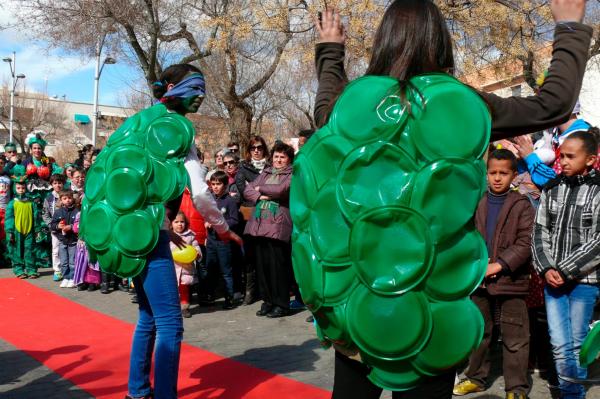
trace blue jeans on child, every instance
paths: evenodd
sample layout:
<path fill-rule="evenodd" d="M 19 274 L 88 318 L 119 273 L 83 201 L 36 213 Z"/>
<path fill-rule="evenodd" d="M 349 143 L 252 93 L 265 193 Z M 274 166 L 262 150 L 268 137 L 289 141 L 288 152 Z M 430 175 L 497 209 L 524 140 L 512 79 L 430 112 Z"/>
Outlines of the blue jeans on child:
<path fill-rule="evenodd" d="M 232 254 L 231 243 L 214 239 L 209 236 L 207 240 L 206 251 L 206 271 L 203 271 L 203 277 L 211 270 L 217 266 L 219 269 L 225 283 L 226 293 L 227 296 L 232 297 L 234 293 L 233 288 L 232 261 Z"/>
<path fill-rule="evenodd" d="M 59 245 L 59 249 L 60 267 L 63 279 L 70 280 L 74 278 L 74 267 L 75 257 L 77 242 L 66 244 L 61 242 Z"/>
<path fill-rule="evenodd" d="M 133 279 L 139 303 L 139 319 L 134 333 L 130 363 L 130 370 L 128 386 L 129 394 L 134 397 L 142 397 L 151 393 L 150 374 L 153 349 L 155 358 L 154 379 L 154 397 L 162 399 L 177 399 L 177 385 L 180 351 L 183 332 L 183 325 L 175 270 L 169 246 L 169 237 L 165 231 L 161 231 L 157 246 L 148 257 L 147 264 L 142 273 Z"/>
<path fill-rule="evenodd" d="M 586 379 L 588 370 L 579 366 L 579 354 L 581 346 L 589 331 L 589 326 L 592 319 L 594 306 L 599 297 L 600 290 L 599 285 L 568 283 L 558 288 L 545 287 L 545 298 L 549 330 L 556 370 L 559 377 L 559 382 L 562 398 L 567 399 L 585 399 L 585 390 L 582 385 L 568 382 L 560 378 L 562 376 L 580 379 Z"/>

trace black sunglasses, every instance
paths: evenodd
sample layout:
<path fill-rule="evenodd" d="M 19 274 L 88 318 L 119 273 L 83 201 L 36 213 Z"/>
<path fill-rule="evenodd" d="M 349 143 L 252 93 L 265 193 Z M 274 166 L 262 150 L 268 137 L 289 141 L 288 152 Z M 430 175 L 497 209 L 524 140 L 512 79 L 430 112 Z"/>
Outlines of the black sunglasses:
<path fill-rule="evenodd" d="M 253 150 L 260 150 L 262 151 L 264 147 L 262 145 L 258 145 L 256 146 L 252 146 L 250 147 L 252 151 Z"/>
<path fill-rule="evenodd" d="M 232 160 L 228 161 L 224 161 L 223 164 L 224 165 L 226 166 L 231 165 L 236 165 L 237 163 L 236 161 Z"/>

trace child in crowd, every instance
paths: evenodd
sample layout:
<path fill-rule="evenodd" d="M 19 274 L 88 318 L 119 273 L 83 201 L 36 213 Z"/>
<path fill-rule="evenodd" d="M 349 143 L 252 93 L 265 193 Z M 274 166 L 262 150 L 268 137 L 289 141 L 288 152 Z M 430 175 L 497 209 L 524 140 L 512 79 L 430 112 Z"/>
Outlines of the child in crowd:
<path fill-rule="evenodd" d="M 526 399 L 529 388 L 528 376 L 529 332 L 528 311 L 525 300 L 528 294 L 531 253 L 531 233 L 534 217 L 534 210 L 528 198 L 511 189 L 511 183 L 517 175 L 517 158 L 510 150 L 500 149 L 491 153 L 487 164 L 488 194 L 480 201 L 475 218 L 476 227 L 486 240 L 489 261 L 483 285 L 472 296 L 473 301 L 479 308 L 485 320 L 484 338 L 481 344 L 470 356 L 468 368 L 465 373 L 467 378 L 454 387 L 454 395 L 461 395 L 484 391 L 490 369 L 489 352 L 494 324 L 494 309 L 500 309 L 500 324 L 503 346 L 503 372 L 507 397 L 518 399 Z"/>
<path fill-rule="evenodd" d="M 574 132 L 565 138 L 560 148 L 561 174 L 547 183 L 542 194 L 533 231 L 533 257 L 535 268 L 546 281 L 545 296 L 548 324 L 556 369 L 562 398 L 585 398 L 585 391 L 583 385 L 567 381 L 567 379 L 586 379 L 587 369 L 580 367 L 579 356 L 581 345 L 587 335 L 595 304 L 600 296 L 598 267 L 600 262 L 600 173 L 592 167 L 597 160 L 599 129 L 593 127 L 587 131 Z"/>
<path fill-rule="evenodd" d="M 61 271 L 63 279 L 60 285 L 61 288 L 73 288 L 76 286 L 74 282 L 74 265 L 77 240 L 77 235 L 73 229 L 76 217 L 79 211 L 75 204 L 74 194 L 72 190 L 62 190 L 59 195 L 61 203 L 61 208 L 55 211 L 51 224 L 51 231 L 55 232 L 60 242 L 59 249 L 59 255 L 61 263 Z"/>
<path fill-rule="evenodd" d="M 9 177 L 1 174 L 4 172 L 3 171 L 0 167 L 0 254 L 0 267 L 8 267 L 10 261 L 7 256 L 7 252 L 5 246 L 5 241 L 6 237 L 4 225 L 5 225 L 5 214 L 6 208 L 11 198 L 11 181 Z"/>
<path fill-rule="evenodd" d="M 75 167 L 72 172 L 71 177 L 71 182 L 70 189 L 73 191 L 75 200 L 79 202 L 81 201 L 80 194 L 84 192 L 85 176 L 85 171 L 80 167 Z"/>
<path fill-rule="evenodd" d="M 233 302 L 234 293 L 232 267 L 232 243 L 222 241 L 208 223 L 206 225 L 208 234 L 206 248 L 207 254 L 206 263 L 206 267 L 201 277 L 206 278 L 208 270 L 218 267 L 225 284 L 225 301 L 223 305 L 223 309 L 233 309 L 235 306 Z M 227 189 L 229 182 L 229 178 L 226 172 L 218 170 L 210 177 L 210 185 L 218 207 L 221 211 L 231 230 L 235 230 L 240 220 L 239 210 L 236 199 L 231 196 Z"/>
<path fill-rule="evenodd" d="M 197 282 L 194 263 L 182 263 L 174 261 L 179 290 L 182 316 L 186 318 L 192 317 L 189 309 L 190 305 L 190 287 Z M 197 259 L 201 257 L 201 252 L 200 247 L 195 238 L 195 234 L 189 228 L 189 223 L 184 213 L 179 211 L 176 217 L 171 224 L 171 230 L 187 245 L 192 245 L 198 254 Z M 171 251 L 175 251 L 179 249 L 177 243 L 172 238 L 170 245 Z"/>
<path fill-rule="evenodd" d="M 27 195 L 26 181 L 17 179 L 14 183 L 15 198 L 8 203 L 6 210 L 5 226 L 8 252 L 12 263 L 14 274 L 19 278 L 35 278 L 39 277 L 35 260 L 34 249 L 35 243 L 44 240 L 41 233 L 42 227 L 42 220 L 34 203 Z"/>
<path fill-rule="evenodd" d="M 42 216 L 44 223 L 50 227 L 52 220 L 55 211 L 61 207 L 61 202 L 59 196 L 60 192 L 63 191 L 66 181 L 66 176 L 59 174 L 55 174 L 51 176 L 49 181 L 52 186 L 52 190 L 44 200 Z M 52 258 L 53 278 L 54 281 L 62 281 L 61 264 L 59 254 L 59 246 L 60 242 L 56 232 L 51 231 Z"/>
<path fill-rule="evenodd" d="M 75 254 L 74 269 L 74 281 L 78 291 L 86 290 L 92 292 L 96 290 L 101 283 L 101 274 L 98 262 L 92 264 L 89 260 L 89 254 L 84 241 L 78 238 Z M 73 230 L 75 234 L 79 235 L 80 211 L 76 216 L 73 226 Z"/>

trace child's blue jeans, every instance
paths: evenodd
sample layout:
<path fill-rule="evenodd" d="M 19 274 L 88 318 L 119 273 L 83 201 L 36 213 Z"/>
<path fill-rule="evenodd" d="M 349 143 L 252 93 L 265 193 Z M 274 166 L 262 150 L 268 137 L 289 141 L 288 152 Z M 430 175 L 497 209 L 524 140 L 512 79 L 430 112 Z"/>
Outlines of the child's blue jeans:
<path fill-rule="evenodd" d="M 231 243 L 222 241 L 210 237 L 207 239 L 206 252 L 206 270 L 202 271 L 201 278 L 206 278 L 208 271 L 218 266 L 224 281 L 227 295 L 232 298 L 234 293 L 233 286 L 232 263 L 232 254 Z"/>
<path fill-rule="evenodd" d="M 74 265 L 77 241 L 69 244 L 65 244 L 61 242 L 59 245 L 59 255 L 61 267 L 61 272 L 64 279 L 70 280 L 74 278 Z"/>

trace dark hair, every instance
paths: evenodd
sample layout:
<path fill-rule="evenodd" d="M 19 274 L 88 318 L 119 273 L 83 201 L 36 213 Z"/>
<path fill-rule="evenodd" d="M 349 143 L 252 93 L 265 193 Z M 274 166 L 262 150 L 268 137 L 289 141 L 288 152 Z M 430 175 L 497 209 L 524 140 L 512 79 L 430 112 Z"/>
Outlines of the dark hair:
<path fill-rule="evenodd" d="M 304 137 L 308 140 L 315 132 L 315 130 L 313 129 L 303 129 L 305 130 L 300 130 L 298 134 L 299 137 Z"/>
<path fill-rule="evenodd" d="M 226 157 L 231 158 L 237 163 L 239 163 L 240 158 L 236 153 L 230 152 L 225 152 L 223 156 L 223 160 Z"/>
<path fill-rule="evenodd" d="M 505 149 L 498 149 L 493 151 L 490 155 L 488 159 L 488 166 L 490 161 L 493 159 L 498 160 L 506 160 L 510 161 L 511 165 L 511 169 L 513 172 L 517 171 L 517 159 L 515 155 L 509 150 Z"/>
<path fill-rule="evenodd" d="M 235 141 L 230 141 L 227 145 L 227 147 L 237 146 L 239 149 L 239 143 Z"/>
<path fill-rule="evenodd" d="M 187 216 L 182 210 L 178 211 L 175 218 L 171 221 L 170 228 L 172 231 L 172 223 L 177 217 L 182 216 L 184 220 L 185 225 L 185 229 L 188 229 L 189 227 L 189 221 Z"/>
<path fill-rule="evenodd" d="M 210 178 L 210 181 L 217 181 L 222 183 L 226 186 L 228 186 L 229 181 L 229 177 L 228 176 L 224 171 L 218 170 L 213 173 Z"/>
<path fill-rule="evenodd" d="M 433 72 L 446 72 L 454 69 L 454 62 L 452 41 L 444 18 L 437 6 L 430 0 L 395 0 L 386 11 L 375 35 L 370 63 L 365 75 L 373 75 L 390 76 L 402 81 L 407 80 L 416 75 Z"/>
<path fill-rule="evenodd" d="M 167 87 L 170 84 L 177 84 L 183 80 L 189 72 L 202 74 L 201 70 L 195 66 L 188 64 L 175 64 L 168 67 L 162 72 L 158 81 L 152 84 L 153 95 L 156 99 L 160 100 L 168 90 Z M 181 100 L 177 98 L 165 100 L 162 101 L 169 110 L 177 110 L 181 104 Z"/>
<path fill-rule="evenodd" d="M 72 190 L 68 189 L 67 189 L 59 192 L 59 198 L 66 197 L 74 198 L 74 193 Z"/>
<path fill-rule="evenodd" d="M 50 184 L 54 183 L 56 181 L 61 183 L 64 184 L 66 183 L 66 176 L 62 174 L 54 174 L 52 175 L 51 175 L 49 180 Z"/>
<path fill-rule="evenodd" d="M 252 158 L 252 154 L 251 148 L 253 145 L 260 144 L 263 146 L 263 156 L 268 159 L 269 159 L 269 151 L 265 139 L 258 135 L 254 135 L 249 141 L 246 150 L 246 158 L 245 156 L 246 161 L 250 161 Z"/>
<path fill-rule="evenodd" d="M 16 181 L 14 182 L 15 186 L 18 185 L 22 185 L 26 187 L 27 187 L 27 182 L 25 181 Z"/>
<path fill-rule="evenodd" d="M 271 151 L 271 164 L 272 162 L 272 158 L 275 152 L 278 152 L 283 153 L 287 155 L 290 161 L 290 165 L 293 162 L 295 153 L 293 147 L 281 141 L 276 141 Z"/>
<path fill-rule="evenodd" d="M 599 150 L 600 130 L 596 127 L 592 127 L 585 131 L 577 131 L 568 135 L 565 140 L 576 139 L 580 139 L 583 143 L 584 149 L 588 155 L 597 155 Z"/>
<path fill-rule="evenodd" d="M 76 172 L 78 172 L 82 174 L 82 176 L 85 176 L 86 173 L 84 168 L 80 166 L 74 166 L 72 173 L 72 175 Z"/>

